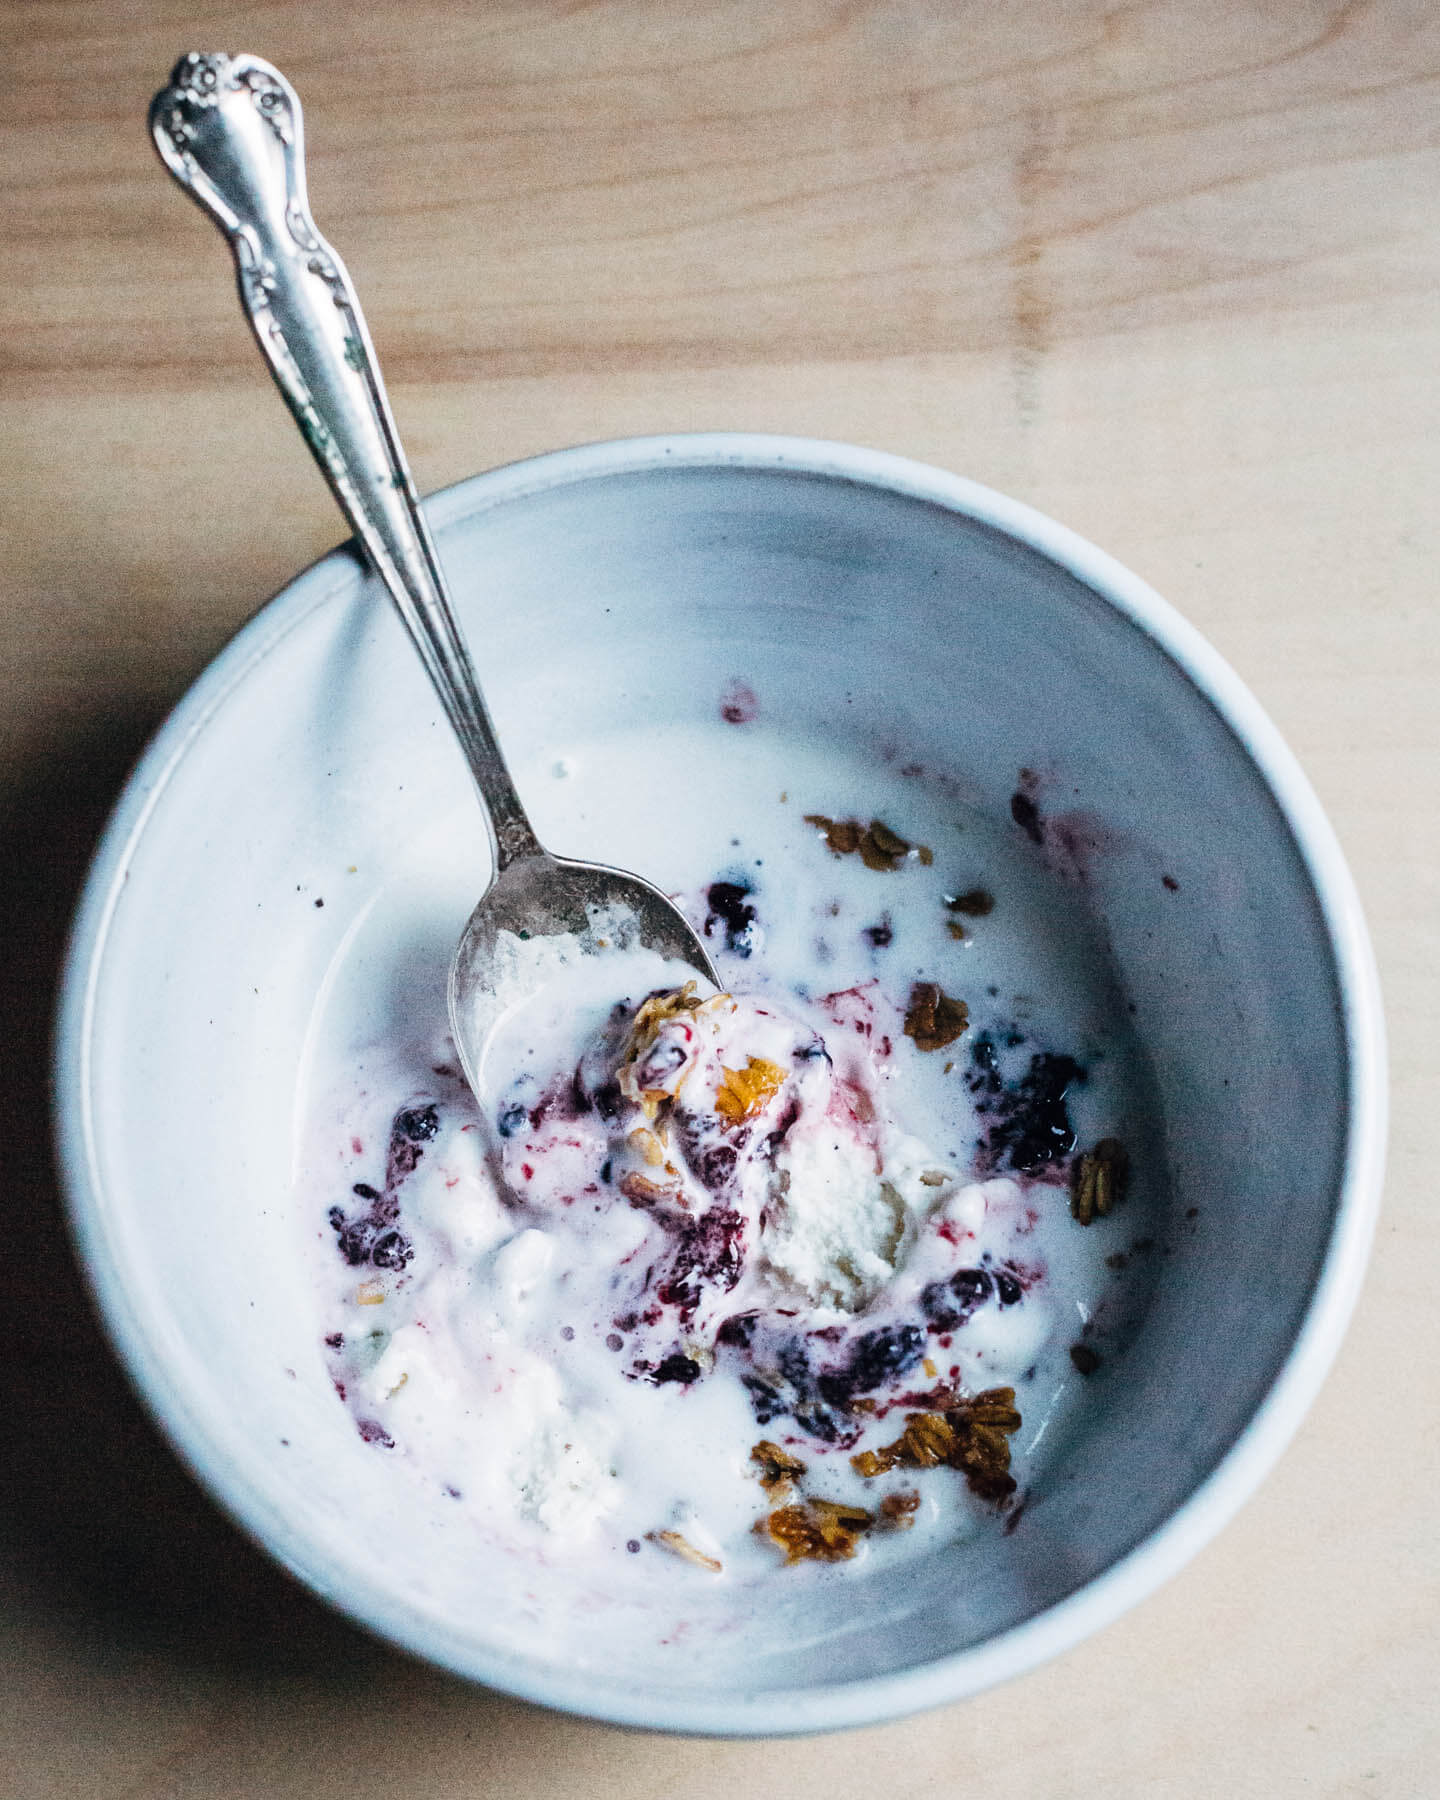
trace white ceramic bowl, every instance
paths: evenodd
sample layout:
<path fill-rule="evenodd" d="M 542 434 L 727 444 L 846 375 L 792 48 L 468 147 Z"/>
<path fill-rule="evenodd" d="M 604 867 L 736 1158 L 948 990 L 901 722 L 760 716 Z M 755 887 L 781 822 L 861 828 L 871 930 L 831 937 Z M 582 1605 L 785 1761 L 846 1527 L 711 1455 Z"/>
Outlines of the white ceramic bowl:
<path fill-rule="evenodd" d="M 233 640 L 164 725 L 128 785 L 97 856 L 75 929 L 61 1011 L 57 1068 L 59 1136 L 75 1231 L 116 1345 L 173 1443 L 218 1500 L 302 1581 L 382 1634 L 461 1673 L 530 1699 L 621 1722 L 694 1731 L 768 1733 L 861 1724 L 967 1694 L 1075 1644 L 1173 1573 L 1241 1505 L 1290 1437 L 1333 1355 L 1361 1281 L 1381 1176 L 1386 1082 L 1377 981 L 1352 882 L 1311 790 L 1271 725 L 1222 660 L 1142 582 L 1061 527 L 972 483 L 892 457 L 824 443 L 729 435 L 640 440 L 566 451 L 469 480 L 427 504 L 499 726 L 546 836 L 542 767 L 571 738 L 709 715 L 726 681 L 743 676 L 786 730 L 848 748 L 897 746 L 931 767 L 963 770 L 978 803 L 1003 818 L 1020 765 L 1049 770 L 1107 830 L 1086 893 L 1103 922 L 1160 1086 L 1176 1223 L 1192 1208 L 1126 1366 L 1086 1435 L 1054 1470 L 1013 1534 L 983 1533 L 895 1581 L 852 1585 L 842 1610 L 737 1617 L 711 1648 L 587 1654 L 516 1635 L 505 1608 L 388 1548 L 398 1500 L 329 1387 L 290 1184 L 306 1036 L 335 962 L 361 941 L 372 906 L 440 830 L 475 846 L 452 891 L 436 896 L 412 967 L 375 969 L 379 1011 L 429 990 L 486 872 L 466 775 L 398 621 L 346 550 L 307 571 Z M 656 777 L 683 796 L 683 770 Z M 614 854 L 572 839 L 568 854 Z"/>

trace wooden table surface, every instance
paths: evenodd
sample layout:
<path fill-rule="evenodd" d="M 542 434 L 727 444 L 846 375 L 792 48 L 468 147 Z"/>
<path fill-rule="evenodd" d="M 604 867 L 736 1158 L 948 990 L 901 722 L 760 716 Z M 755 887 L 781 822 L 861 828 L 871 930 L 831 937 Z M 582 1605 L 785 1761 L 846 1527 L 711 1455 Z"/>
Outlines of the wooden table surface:
<path fill-rule="evenodd" d="M 1440 12 L 1431 0 L 1148 0 L 976 5 L 952 0 L 324 0 L 229 7 L 5 0 L 0 116 L 5 238 L 0 296 L 0 963 L 4 986 L 0 1264 L 0 1791 L 9 1796 L 711 1799 L 746 1788 L 811 1796 L 1432 1796 L 1440 1792 L 1440 1338 L 1436 1307 L 1440 716 L 1435 569 L 1440 565 Z M 340 534 L 335 513 L 240 324 L 221 240 L 162 174 L 143 129 L 147 100 L 183 49 L 254 49 L 289 72 L 306 102 L 314 210 L 358 280 L 422 489 L 546 447 L 652 430 L 739 427 L 835 437 L 923 458 L 1015 494 L 1090 536 L 1150 580 L 1219 646 L 1268 707 L 1318 787 L 1353 864 L 1382 960 L 1395 1074 L 1389 1190 L 1368 1287 L 1329 1384 L 1290 1452 L 1240 1518 L 1175 1582 L 1081 1649 L 1003 1689 L 910 1722 L 795 1745 L 663 1739 L 566 1719 L 472 1688 L 370 1641 L 292 1585 L 189 1484 L 132 1398 L 91 1316 L 61 1226 L 47 1130 L 47 1025 L 67 915 L 102 819 L 143 739 L 239 622 Z"/>

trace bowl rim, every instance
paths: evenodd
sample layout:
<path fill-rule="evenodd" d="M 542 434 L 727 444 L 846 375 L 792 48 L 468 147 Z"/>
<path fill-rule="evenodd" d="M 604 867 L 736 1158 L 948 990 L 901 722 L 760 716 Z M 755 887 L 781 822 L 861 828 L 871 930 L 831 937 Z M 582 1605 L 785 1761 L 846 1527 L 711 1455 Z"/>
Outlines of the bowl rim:
<path fill-rule="evenodd" d="M 601 1675 L 545 1669 L 435 1631 L 333 1561 L 220 1452 L 203 1412 L 181 1391 L 145 1321 L 131 1304 L 99 1174 L 90 1087 L 90 1029 L 111 920 L 128 861 L 174 771 L 224 700 L 314 611 L 354 585 L 363 570 L 353 543 L 330 551 L 280 590 L 215 656 L 156 732 L 124 786 L 95 852 L 73 923 L 61 977 L 54 1045 L 55 1134 L 61 1183 L 73 1241 L 119 1359 L 174 1450 L 228 1516 L 290 1572 L 352 1620 L 417 1656 L 521 1699 L 616 1724 L 714 1736 L 788 1735 L 879 1723 L 965 1697 L 1040 1665 L 1112 1622 L 1175 1574 L 1222 1529 L 1265 1478 L 1297 1430 L 1336 1354 L 1363 1282 L 1383 1182 L 1387 1121 L 1386 1049 L 1378 972 L 1355 886 L 1332 828 L 1299 764 L 1253 695 L 1214 648 L 1143 580 L 1067 527 L 975 481 L 890 453 L 825 440 L 742 432 L 702 432 L 615 439 L 549 452 L 469 477 L 426 498 L 425 511 L 434 531 L 543 491 L 615 475 L 717 467 L 822 477 L 925 502 L 1000 532 L 1067 571 L 1141 630 L 1180 670 L 1228 726 L 1265 783 L 1295 843 L 1319 907 L 1339 990 L 1346 1058 L 1347 1118 L 1344 1156 L 1329 1241 L 1290 1351 L 1271 1386 L 1221 1460 L 1163 1524 L 1076 1593 L 980 1644 L 898 1672 L 819 1687 L 711 1697 L 668 1689 L 638 1695 Z"/>

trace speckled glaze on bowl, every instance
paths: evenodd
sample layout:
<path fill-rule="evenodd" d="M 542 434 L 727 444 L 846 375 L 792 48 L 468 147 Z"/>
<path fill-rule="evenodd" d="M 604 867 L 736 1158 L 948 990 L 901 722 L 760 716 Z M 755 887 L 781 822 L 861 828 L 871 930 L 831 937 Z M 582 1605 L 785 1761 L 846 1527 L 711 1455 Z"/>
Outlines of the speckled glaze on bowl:
<path fill-rule="evenodd" d="M 120 1354 L 179 1452 L 229 1512 L 303 1582 L 381 1634 L 464 1675 L 539 1702 L 627 1724 L 710 1733 L 780 1733 L 858 1725 L 967 1695 L 1072 1646 L 1166 1580 L 1234 1513 L 1286 1445 L 1334 1355 L 1363 1275 L 1384 1162 L 1385 1054 L 1376 975 L 1353 884 L 1309 785 L 1257 704 L 1213 650 L 1142 582 L 1064 528 L 973 483 L 900 459 L 839 445 L 741 434 L 622 441 L 558 453 L 471 479 L 427 506 L 521 788 L 566 733 L 711 712 L 726 681 L 741 675 L 786 730 L 849 747 L 899 745 L 928 766 L 961 770 L 983 807 L 1002 817 L 1021 765 L 1042 772 L 1105 839 L 1082 888 L 1104 925 L 1162 1094 L 1176 1243 L 1141 1332 L 1090 1431 L 1031 1499 L 1016 1531 L 983 1533 L 883 1584 L 853 1582 L 839 1604 L 778 1601 L 773 1617 L 739 1616 L 706 1653 L 620 1647 L 606 1660 L 517 1636 L 494 1606 L 384 1552 L 398 1504 L 329 1387 L 299 1258 L 290 1181 L 305 1034 L 330 970 L 418 831 L 469 816 L 468 780 L 398 623 L 350 551 L 337 551 L 300 577 L 235 638 L 181 703 L 133 773 L 100 848 L 74 929 L 58 1027 L 58 1137 L 76 1239 Z M 474 827 L 474 895 L 484 883 L 483 832 Z"/>

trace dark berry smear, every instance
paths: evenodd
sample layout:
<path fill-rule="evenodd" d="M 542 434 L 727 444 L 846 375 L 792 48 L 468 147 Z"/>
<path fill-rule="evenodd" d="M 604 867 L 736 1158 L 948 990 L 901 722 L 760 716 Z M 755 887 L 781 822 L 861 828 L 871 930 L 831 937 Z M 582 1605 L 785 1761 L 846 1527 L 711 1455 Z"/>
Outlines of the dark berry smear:
<path fill-rule="evenodd" d="M 1006 1037 L 990 1030 L 976 1035 L 970 1050 L 971 1067 L 965 1078 L 987 1130 L 978 1155 L 982 1170 L 1008 1169 L 1031 1176 L 1070 1158 L 1078 1142 L 1066 1105 L 1069 1092 L 1086 1081 L 1086 1070 L 1072 1057 L 1043 1050 L 1032 1053 L 1020 1074 L 1007 1080 L 1005 1063 L 1011 1059 L 1006 1054 L 1019 1040 L 1013 1032 Z"/>
<path fill-rule="evenodd" d="M 365 1181 L 353 1184 L 350 1194 L 364 1204 L 354 1211 L 337 1204 L 329 1209 L 328 1222 L 336 1234 L 339 1251 L 351 1267 L 371 1266 L 381 1270 L 400 1271 L 412 1260 L 414 1252 L 409 1239 L 398 1225 L 400 1210 L 399 1188 L 414 1170 L 439 1129 L 439 1110 L 433 1102 L 423 1101 L 402 1106 L 393 1119 L 388 1145 L 385 1183 L 382 1190 Z"/>
<path fill-rule="evenodd" d="M 718 929 L 723 929 L 725 949 L 743 958 L 749 958 L 754 948 L 756 908 L 748 897 L 752 891 L 748 886 L 739 882 L 726 880 L 712 883 L 706 893 L 707 912 L 703 930 L 707 938 L 713 936 Z"/>

